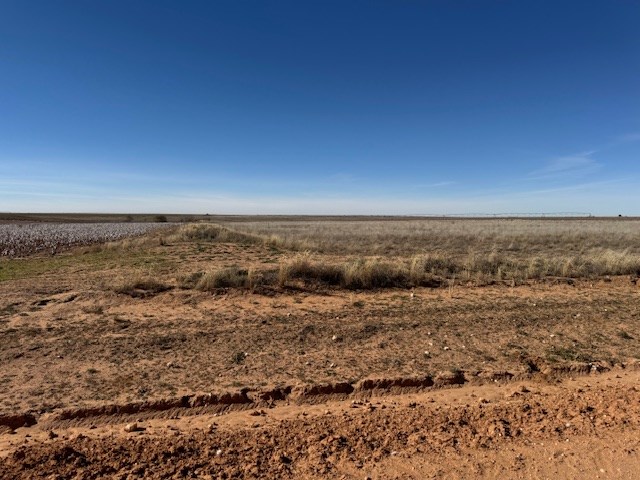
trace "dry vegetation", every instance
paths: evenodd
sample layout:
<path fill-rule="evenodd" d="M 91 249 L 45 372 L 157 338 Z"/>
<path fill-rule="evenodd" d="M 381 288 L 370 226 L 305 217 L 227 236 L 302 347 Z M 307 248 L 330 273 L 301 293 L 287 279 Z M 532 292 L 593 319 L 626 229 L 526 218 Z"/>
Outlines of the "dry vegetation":
<path fill-rule="evenodd" d="M 523 478 L 523 458 L 552 469 L 539 477 L 559 477 L 553 469 L 579 457 L 585 469 L 570 469 L 569 479 L 626 464 L 638 447 L 638 382 L 640 369 L 638 247 L 636 220 L 523 220 L 309 219 L 248 222 L 238 218 L 218 218 L 212 222 L 181 225 L 111 242 L 86 245 L 56 253 L 42 252 L 18 258 L 0 257 L 0 450 L 0 478 L 185 478 L 398 478 L 398 471 L 413 471 L 406 478 L 446 477 L 464 447 L 471 470 L 457 478 L 475 478 L 489 462 L 487 454 L 503 452 L 503 469 L 489 472 L 487 478 Z M 595 440 L 603 451 L 596 470 L 591 467 Z M 561 378 L 587 374 L 570 388 Z M 618 442 L 617 451 L 608 450 L 612 438 Z M 628 472 L 638 471 L 636 457 Z"/>
<path fill-rule="evenodd" d="M 219 222 L 236 230 L 275 239 L 283 244 L 299 249 L 311 249 L 326 253 L 408 256 L 419 253 L 436 252 L 447 253 L 455 256 L 466 255 L 471 251 L 483 256 L 498 252 L 523 256 L 544 255 L 549 253 L 580 254 L 588 255 L 592 250 L 609 249 L 619 251 L 629 249 L 631 253 L 640 253 L 640 219 L 631 218 L 590 218 L 474 219 L 438 219 L 434 218 L 371 220 L 362 217 L 346 218 L 342 220 L 234 221 Z"/>
<path fill-rule="evenodd" d="M 482 284 L 497 282 L 518 282 L 549 277 L 599 277 L 609 275 L 640 275 L 640 221 L 612 219 L 555 219 L 445 220 L 427 219 L 423 220 L 352 221 L 301 221 L 235 222 L 225 225 L 198 224 L 184 227 L 173 239 L 261 244 L 288 251 L 295 251 L 281 260 L 277 274 L 277 282 L 281 287 L 293 281 L 336 285 L 352 289 L 395 287 L 434 286 L 458 281 Z M 274 280 L 273 270 L 254 272 L 251 280 L 249 267 L 207 273 L 201 287 L 214 288 L 221 286 L 253 286 Z"/>

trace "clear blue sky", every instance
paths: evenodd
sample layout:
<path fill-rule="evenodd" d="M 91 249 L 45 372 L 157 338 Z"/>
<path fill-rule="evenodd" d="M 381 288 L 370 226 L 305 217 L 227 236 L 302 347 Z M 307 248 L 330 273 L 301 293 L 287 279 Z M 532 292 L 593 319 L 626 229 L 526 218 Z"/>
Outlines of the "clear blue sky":
<path fill-rule="evenodd" d="M 0 211 L 382 214 L 540 212 L 588 212 L 596 214 L 640 214 L 640 3 L 635 1 L 417 1 L 92 1 L 6 0 L 0 3 Z"/>

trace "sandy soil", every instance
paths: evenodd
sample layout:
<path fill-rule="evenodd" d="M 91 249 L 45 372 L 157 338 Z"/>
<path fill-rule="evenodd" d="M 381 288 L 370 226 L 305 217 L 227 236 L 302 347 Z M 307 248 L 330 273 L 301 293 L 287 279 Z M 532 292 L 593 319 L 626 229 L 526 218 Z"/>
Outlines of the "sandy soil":
<path fill-rule="evenodd" d="M 234 290 L 207 293 L 178 287 L 181 276 L 215 265 L 270 265 L 280 254 L 266 247 L 212 244 L 149 247 L 144 253 L 99 252 L 29 260 L 0 266 L 13 275 L 0 286 L 0 478 L 103 478 L 252 478 L 637 478 L 640 410 L 638 361 L 640 357 L 640 288 L 627 277 L 572 282 L 550 281 L 515 287 L 499 286 L 353 292 L 336 289 L 268 289 L 258 292 Z M 162 280 L 170 289 L 159 293 L 118 294 L 113 286 L 140 273 Z M 137 430 L 125 433 L 125 426 L 136 423 Z"/>
<path fill-rule="evenodd" d="M 300 404 L 294 401 L 275 402 L 268 408 L 231 409 L 219 414 L 202 413 L 191 415 L 187 410 L 173 409 L 165 417 L 139 421 L 132 415 L 97 416 L 74 423 L 47 421 L 0 438 L 0 445 L 5 455 L 0 461 L 0 478 L 33 478 L 42 474 L 57 478 L 236 478 L 243 477 L 290 478 L 636 478 L 640 468 L 640 388 L 640 370 L 618 370 L 552 384 L 534 379 L 524 382 L 386 394 L 342 400 L 325 397 L 320 404 Z M 124 431 L 135 422 L 138 432 Z"/>

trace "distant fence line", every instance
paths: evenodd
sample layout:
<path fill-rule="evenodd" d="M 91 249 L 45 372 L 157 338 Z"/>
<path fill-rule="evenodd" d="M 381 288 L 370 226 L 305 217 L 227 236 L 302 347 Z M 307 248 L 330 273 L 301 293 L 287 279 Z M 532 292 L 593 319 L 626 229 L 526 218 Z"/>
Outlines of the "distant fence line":
<path fill-rule="evenodd" d="M 550 213 L 545 213 L 470 213 L 448 214 L 417 214 L 414 216 L 427 217 L 431 217 L 446 218 L 450 217 L 463 218 L 518 218 L 529 217 L 533 218 L 556 217 L 593 217 L 592 213 L 578 212 L 554 212 Z"/>

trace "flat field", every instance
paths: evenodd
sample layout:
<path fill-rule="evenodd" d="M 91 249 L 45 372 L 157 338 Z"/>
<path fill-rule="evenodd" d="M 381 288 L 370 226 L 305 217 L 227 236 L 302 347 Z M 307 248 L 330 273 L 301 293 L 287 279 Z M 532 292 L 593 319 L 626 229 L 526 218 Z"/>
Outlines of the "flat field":
<path fill-rule="evenodd" d="M 640 226 L 638 219 L 488 219 L 209 217 L 207 222 L 171 225 L 107 243 L 87 243 L 61 252 L 44 250 L 0 260 L 0 478 L 288 478 L 632 478 L 640 468 Z"/>

